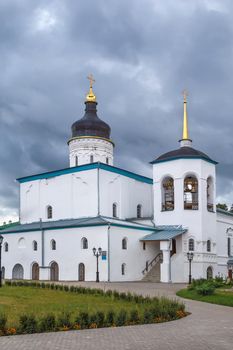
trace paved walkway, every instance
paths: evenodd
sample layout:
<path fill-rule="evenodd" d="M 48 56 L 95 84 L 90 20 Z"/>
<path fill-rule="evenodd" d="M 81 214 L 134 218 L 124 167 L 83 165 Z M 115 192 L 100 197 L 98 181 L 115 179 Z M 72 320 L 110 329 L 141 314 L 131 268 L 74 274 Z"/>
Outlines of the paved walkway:
<path fill-rule="evenodd" d="M 0 337 L 0 350 L 100 350 L 164 350 L 205 350 L 209 349 L 214 350 L 233 350 L 233 308 L 192 301 L 185 300 L 186 308 L 193 314 L 183 319 L 171 322 L 159 324 L 88 330 L 63 332 L 5 337 Z M 183 287 L 183 285 L 171 284 L 172 285 L 163 284 L 135 282 L 136 283 L 100 283 L 99 287 L 107 289 L 116 289 L 120 291 L 129 291 L 151 296 L 160 295 L 164 295 L 170 297 L 175 297 L 175 292 Z M 82 283 L 82 285 L 93 286 L 97 285 L 93 283 Z"/>

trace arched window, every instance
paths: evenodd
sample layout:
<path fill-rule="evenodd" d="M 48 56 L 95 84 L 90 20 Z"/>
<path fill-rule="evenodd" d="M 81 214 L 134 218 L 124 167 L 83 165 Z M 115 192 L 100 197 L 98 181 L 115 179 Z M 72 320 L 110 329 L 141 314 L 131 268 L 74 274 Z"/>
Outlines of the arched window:
<path fill-rule="evenodd" d="M 109 164 L 109 159 L 110 158 L 106 157 L 106 164 Z"/>
<path fill-rule="evenodd" d="M 33 241 L 33 250 L 36 251 L 37 251 L 38 247 L 37 241 Z"/>
<path fill-rule="evenodd" d="M 56 250 L 56 242 L 53 238 L 51 241 L 51 250 Z"/>
<path fill-rule="evenodd" d="M 207 240 L 207 252 L 211 252 L 211 241 L 209 240 Z"/>
<path fill-rule="evenodd" d="M 188 243 L 188 247 L 189 251 L 194 251 L 195 246 L 194 245 L 194 239 L 190 238 L 192 239 L 189 239 Z"/>
<path fill-rule="evenodd" d="M 21 237 L 18 241 L 18 247 L 21 248 L 25 248 L 26 247 L 25 238 Z"/>
<path fill-rule="evenodd" d="M 198 210 L 198 181 L 196 177 L 194 176 L 187 176 L 184 180 L 184 209 L 194 210 Z"/>
<path fill-rule="evenodd" d="M 214 211 L 214 207 L 213 202 L 214 202 L 213 197 L 214 192 L 213 187 L 213 181 L 212 177 L 208 177 L 207 182 L 207 209 L 208 211 L 213 212 Z"/>
<path fill-rule="evenodd" d="M 81 241 L 81 245 L 82 249 L 88 249 L 88 242 L 87 238 L 83 237 Z"/>
<path fill-rule="evenodd" d="M 113 217 L 117 217 L 117 204 L 115 203 L 113 203 L 112 210 L 112 215 Z"/>
<path fill-rule="evenodd" d="M 124 262 L 121 266 L 121 274 L 124 275 L 126 274 L 126 265 Z"/>
<path fill-rule="evenodd" d="M 78 166 L 78 156 L 75 156 L 75 166 Z"/>
<path fill-rule="evenodd" d="M 167 177 L 163 180 L 162 185 L 162 211 L 169 211 L 174 210 L 174 182 L 172 178 L 171 177 Z"/>
<path fill-rule="evenodd" d="M 210 265 L 207 269 L 207 279 L 212 279 L 213 277 L 213 270 L 211 266 Z"/>
<path fill-rule="evenodd" d="M 143 205 L 139 204 L 137 206 L 137 218 L 142 218 L 142 206 Z"/>
<path fill-rule="evenodd" d="M 7 242 L 5 242 L 4 245 L 4 251 L 7 252 L 8 252 L 9 248 L 9 246 Z"/>
<path fill-rule="evenodd" d="M 125 250 L 127 249 L 127 238 L 123 238 L 122 241 L 122 249 Z"/>
<path fill-rule="evenodd" d="M 92 155 L 90 155 L 90 163 L 93 163 L 94 161 L 94 156 Z"/>
<path fill-rule="evenodd" d="M 4 281 L 5 277 L 5 267 L 3 265 L 2 270 L 2 278 Z"/>
<path fill-rule="evenodd" d="M 143 250 L 146 250 L 146 242 L 143 242 Z"/>
<path fill-rule="evenodd" d="M 53 211 L 52 206 L 48 205 L 50 206 L 47 206 L 47 218 L 50 219 L 51 219 L 53 215 Z"/>

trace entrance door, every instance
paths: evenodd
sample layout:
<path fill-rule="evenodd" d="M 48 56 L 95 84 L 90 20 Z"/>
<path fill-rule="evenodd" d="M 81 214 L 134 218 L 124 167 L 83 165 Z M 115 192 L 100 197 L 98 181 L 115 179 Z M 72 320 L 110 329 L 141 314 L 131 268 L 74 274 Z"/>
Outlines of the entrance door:
<path fill-rule="evenodd" d="M 79 281 L 85 281 L 85 265 L 82 263 L 80 263 L 79 266 Z"/>
<path fill-rule="evenodd" d="M 32 266 L 32 280 L 39 280 L 39 267 L 38 263 L 34 263 Z"/>
<path fill-rule="evenodd" d="M 50 270 L 50 280 L 53 281 L 58 281 L 59 279 L 59 268 L 57 263 L 55 262 L 54 261 L 51 265 Z"/>
<path fill-rule="evenodd" d="M 12 274 L 12 279 L 15 279 L 20 280 L 24 278 L 24 270 L 22 265 L 20 264 L 16 264 L 13 269 Z"/>
<path fill-rule="evenodd" d="M 232 280 L 232 269 L 229 269 L 228 272 L 228 278 Z"/>
<path fill-rule="evenodd" d="M 207 269 L 207 279 L 212 279 L 213 277 L 213 270 L 211 266 L 210 265 Z"/>

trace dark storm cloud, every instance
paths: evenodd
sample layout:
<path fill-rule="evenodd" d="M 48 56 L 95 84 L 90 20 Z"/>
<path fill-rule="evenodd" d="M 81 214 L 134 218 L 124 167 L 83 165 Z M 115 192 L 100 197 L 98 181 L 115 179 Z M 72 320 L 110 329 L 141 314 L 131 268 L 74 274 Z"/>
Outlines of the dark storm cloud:
<path fill-rule="evenodd" d="M 68 166 L 68 148 L 66 143 L 70 136 L 70 125 L 83 115 L 84 107 L 83 103 L 87 87 L 86 75 L 92 71 L 96 79 L 95 91 L 99 101 L 98 110 L 99 116 L 111 125 L 113 138 L 116 144 L 115 153 L 115 165 L 151 176 L 151 169 L 148 162 L 162 153 L 178 146 L 177 141 L 181 136 L 182 118 L 182 89 L 187 88 L 190 92 L 188 108 L 191 134 L 195 147 L 205 152 L 218 161 L 218 192 L 220 200 L 233 201 L 233 185 L 232 181 L 233 165 L 232 157 L 233 101 L 233 31 L 232 16 L 233 6 L 231 1 L 203 0 L 192 2 L 181 0 L 155 1 L 151 0 L 105 1 L 34 1 L 1 0 L 0 5 L 0 61 L 1 67 L 0 90 L 0 161 L 1 165 L 0 180 L 0 217 L 14 215 L 18 204 L 18 189 L 14 179 L 21 176 Z"/>

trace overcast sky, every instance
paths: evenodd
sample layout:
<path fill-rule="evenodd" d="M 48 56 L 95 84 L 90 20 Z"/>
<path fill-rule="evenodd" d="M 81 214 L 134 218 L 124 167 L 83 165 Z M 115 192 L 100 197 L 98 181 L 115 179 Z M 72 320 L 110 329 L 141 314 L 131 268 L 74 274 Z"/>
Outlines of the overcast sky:
<path fill-rule="evenodd" d="M 18 184 L 13 180 L 18 177 L 68 167 L 68 152 L 67 141 L 71 134 L 71 124 L 83 116 L 85 95 L 88 89 L 87 74 L 92 73 L 96 80 L 94 90 L 97 96 L 99 116 L 111 126 L 113 139 L 115 143 L 115 165 L 152 177 L 152 169 L 148 163 L 160 154 L 178 147 L 182 126 L 182 91 L 185 87 L 189 91 L 188 106 L 190 132 L 194 147 L 204 152 L 219 162 L 217 169 L 217 188 L 218 200 L 231 204 L 233 200 L 233 62 L 233 0 L 165 0 L 78 0 L 37 1 L 27 0 L 0 0 L 0 149 L 0 222 L 18 217 Z"/>

